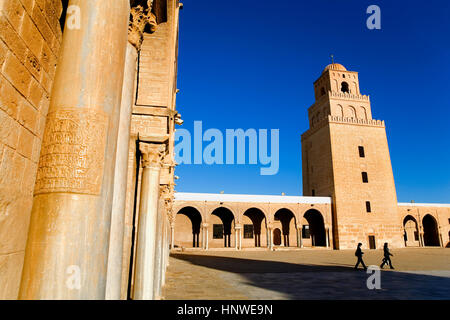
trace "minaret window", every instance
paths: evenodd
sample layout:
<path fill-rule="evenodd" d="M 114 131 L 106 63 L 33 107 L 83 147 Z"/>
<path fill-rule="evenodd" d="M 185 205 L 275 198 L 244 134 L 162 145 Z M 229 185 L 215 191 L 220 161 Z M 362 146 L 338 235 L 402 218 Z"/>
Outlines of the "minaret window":
<path fill-rule="evenodd" d="M 359 151 L 359 156 L 362 158 L 366 157 L 365 156 L 365 151 L 363 146 L 360 146 L 358 147 Z"/>
<path fill-rule="evenodd" d="M 368 183 L 368 176 L 367 172 L 362 172 L 362 179 L 363 183 Z"/>
<path fill-rule="evenodd" d="M 325 95 L 326 92 L 324 87 L 322 87 L 321 90 L 321 94 L 322 96 Z"/>
<path fill-rule="evenodd" d="M 370 201 L 366 201 L 366 210 L 369 214 L 371 211 L 371 205 Z"/>
<path fill-rule="evenodd" d="M 341 91 L 345 93 L 349 93 L 350 92 L 349 90 L 349 86 L 347 82 L 342 82 L 341 87 Z"/>

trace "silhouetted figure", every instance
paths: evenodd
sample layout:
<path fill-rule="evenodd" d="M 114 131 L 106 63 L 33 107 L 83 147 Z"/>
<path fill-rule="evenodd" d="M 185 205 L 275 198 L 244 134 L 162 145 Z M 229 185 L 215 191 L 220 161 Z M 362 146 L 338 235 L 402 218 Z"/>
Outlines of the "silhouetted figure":
<path fill-rule="evenodd" d="M 358 243 L 357 250 L 356 248 L 355 255 L 358 259 L 356 264 L 354 268 L 356 270 L 357 270 L 360 263 L 361 263 L 365 271 L 367 268 L 363 261 L 362 256 L 364 254 L 361 249 L 362 243 Z"/>
<path fill-rule="evenodd" d="M 388 243 L 384 243 L 384 249 L 383 247 L 384 253 L 384 257 L 380 266 L 381 270 L 383 268 L 385 264 L 388 264 L 390 267 L 390 269 L 394 269 L 394 268 L 391 261 L 390 256 L 393 256 L 393 254 L 391 254 L 388 247 Z"/>

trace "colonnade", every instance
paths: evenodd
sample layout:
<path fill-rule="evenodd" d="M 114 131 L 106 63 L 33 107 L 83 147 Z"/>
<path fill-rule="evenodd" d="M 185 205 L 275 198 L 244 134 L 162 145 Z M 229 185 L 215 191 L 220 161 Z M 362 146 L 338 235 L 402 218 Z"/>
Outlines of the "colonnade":
<path fill-rule="evenodd" d="M 209 239 L 210 239 L 209 231 L 211 224 L 210 222 L 201 222 L 200 234 L 193 234 L 193 237 L 200 237 L 201 241 L 200 245 L 194 247 L 198 247 L 204 250 L 208 250 L 210 247 Z M 244 225 L 241 223 L 234 223 L 233 229 L 234 231 L 233 237 L 234 241 L 234 250 L 241 250 L 243 247 L 243 241 Z M 273 223 L 269 222 L 266 226 L 266 247 L 272 251 L 276 246 L 274 243 L 274 230 L 278 228 Z M 304 242 L 302 232 L 304 225 L 294 219 L 294 225 L 296 237 L 296 248 L 304 248 Z M 324 241 L 323 245 L 319 245 L 327 248 L 331 248 L 330 233 L 330 229 L 327 223 L 323 225 Z M 171 226 L 170 248 L 175 248 L 176 223 L 174 222 Z M 312 246 L 315 246 L 314 239 L 315 235 L 311 235 Z M 281 247 L 288 247 L 285 241 L 282 241 Z M 257 235 L 253 234 L 253 238 Z M 228 245 L 224 245 L 224 247 L 228 247 Z M 182 207 L 179 211 L 183 209 Z"/>
<path fill-rule="evenodd" d="M 134 104 L 137 59 L 146 26 L 156 27 L 155 16 L 151 13 L 153 1 L 134 1 L 140 5 L 130 8 L 130 0 L 80 1 L 71 0 L 68 4 L 80 7 L 79 28 L 66 28 L 64 32 L 40 157 L 19 296 L 20 299 L 121 299 L 121 293 L 125 208 L 127 184 L 127 170 L 132 108 Z M 136 250 L 135 273 L 133 293 L 133 299 L 155 299 L 160 297 L 168 262 L 170 235 L 170 224 L 168 212 L 171 208 L 173 193 L 171 186 L 161 185 L 160 174 L 164 156 L 169 153 L 168 141 L 156 143 L 152 140 L 139 142 L 142 168 L 139 209 L 138 233 L 136 239 Z"/>

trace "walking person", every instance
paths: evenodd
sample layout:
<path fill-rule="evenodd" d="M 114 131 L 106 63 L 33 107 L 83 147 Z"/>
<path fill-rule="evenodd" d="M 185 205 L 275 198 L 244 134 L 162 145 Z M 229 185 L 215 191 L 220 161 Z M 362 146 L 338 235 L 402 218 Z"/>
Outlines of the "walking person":
<path fill-rule="evenodd" d="M 356 248 L 355 255 L 358 259 L 356 264 L 354 268 L 356 270 L 357 270 L 360 263 L 361 263 L 365 271 L 367 268 L 363 261 L 362 256 L 364 254 L 361 249 L 362 243 L 358 243 L 357 250 Z"/>
<path fill-rule="evenodd" d="M 391 254 L 388 247 L 388 242 L 384 243 L 384 249 L 383 247 L 384 253 L 384 257 L 380 266 L 381 269 L 383 269 L 384 265 L 387 264 L 390 266 L 390 269 L 394 269 L 394 268 L 391 261 L 390 256 L 393 256 L 393 254 Z"/>

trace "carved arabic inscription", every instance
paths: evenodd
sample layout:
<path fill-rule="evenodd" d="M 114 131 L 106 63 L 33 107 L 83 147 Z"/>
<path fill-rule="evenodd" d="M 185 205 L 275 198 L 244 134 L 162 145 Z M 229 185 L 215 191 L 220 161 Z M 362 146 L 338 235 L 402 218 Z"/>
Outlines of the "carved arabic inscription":
<path fill-rule="evenodd" d="M 99 195 L 101 190 L 108 123 L 108 116 L 103 112 L 76 108 L 65 108 L 49 113 L 45 130 L 36 181 L 35 194 L 54 192 L 66 192 Z"/>

